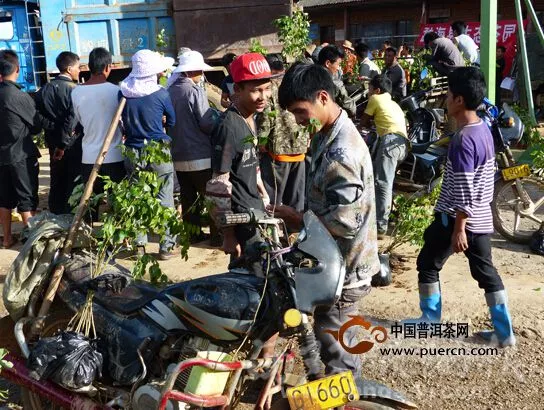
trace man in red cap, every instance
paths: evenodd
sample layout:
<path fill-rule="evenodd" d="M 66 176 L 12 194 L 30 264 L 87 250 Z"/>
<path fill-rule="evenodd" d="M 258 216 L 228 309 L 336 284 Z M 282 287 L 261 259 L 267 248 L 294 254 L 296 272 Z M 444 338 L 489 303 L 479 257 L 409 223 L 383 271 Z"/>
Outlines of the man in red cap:
<path fill-rule="evenodd" d="M 215 205 L 213 216 L 231 212 L 235 213 L 246 212 L 251 209 L 264 211 L 263 199 L 267 198 L 266 192 L 258 174 L 259 161 L 254 141 L 257 137 L 255 114 L 264 110 L 271 95 L 271 70 L 264 56 L 258 53 L 248 53 L 240 56 L 233 61 L 230 67 L 231 75 L 235 84 L 234 89 L 237 97 L 234 102 L 224 114 L 220 124 L 212 133 L 212 163 L 213 177 L 207 184 L 206 195 Z M 255 226 L 239 225 L 234 227 L 223 228 L 223 250 L 235 258 L 240 256 L 245 248 L 255 242 L 260 241 L 260 236 Z"/>

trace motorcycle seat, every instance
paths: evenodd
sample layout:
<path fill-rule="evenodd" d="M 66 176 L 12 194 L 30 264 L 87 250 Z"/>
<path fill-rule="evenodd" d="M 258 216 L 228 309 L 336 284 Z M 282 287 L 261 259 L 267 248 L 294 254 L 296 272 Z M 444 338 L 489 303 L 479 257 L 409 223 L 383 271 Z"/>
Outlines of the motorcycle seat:
<path fill-rule="evenodd" d="M 105 269 L 104 274 L 111 274 L 119 276 L 126 276 L 131 284 L 125 287 L 122 291 L 118 293 L 105 289 L 99 289 L 95 291 L 94 296 L 95 301 L 105 307 L 121 314 L 129 314 L 138 310 L 150 301 L 156 298 L 161 291 L 142 281 L 134 281 L 128 270 L 118 265 L 110 265 Z M 91 265 L 88 258 L 80 255 L 75 255 L 66 265 L 65 278 L 70 284 L 81 292 L 87 292 L 87 284 L 90 280 Z"/>
<path fill-rule="evenodd" d="M 124 288 L 120 293 L 115 293 L 111 291 L 107 291 L 101 290 L 95 293 L 95 300 L 100 304 L 118 313 L 127 315 L 137 311 L 144 307 L 149 302 L 157 298 L 161 291 L 144 282 L 136 282 Z"/>
<path fill-rule="evenodd" d="M 433 141 L 428 141 L 430 142 L 422 143 L 412 143 L 411 146 L 411 152 L 414 154 L 424 154 L 431 145 L 432 145 Z"/>

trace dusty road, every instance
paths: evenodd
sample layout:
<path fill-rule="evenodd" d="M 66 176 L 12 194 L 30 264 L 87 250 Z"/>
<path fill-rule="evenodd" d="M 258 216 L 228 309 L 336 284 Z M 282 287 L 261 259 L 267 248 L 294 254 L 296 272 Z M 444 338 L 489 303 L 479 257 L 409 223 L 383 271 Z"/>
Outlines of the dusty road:
<path fill-rule="evenodd" d="M 390 332 L 395 321 L 418 316 L 417 274 L 415 270 L 416 251 L 402 247 L 399 253 L 408 260 L 395 271 L 394 282 L 390 287 L 376 289 L 360 303 L 360 312 L 367 319 L 386 328 L 389 334 L 388 340 L 363 355 L 363 376 L 386 384 L 406 394 L 423 409 L 544 409 L 542 398 L 544 386 L 544 258 L 530 254 L 526 247 L 510 244 L 496 235 L 493 240 L 493 258 L 507 288 L 518 346 L 498 351 L 488 350 L 470 335 L 490 325 L 483 293 L 469 274 L 466 257 L 457 255 L 451 258 L 446 265 L 441 276 L 443 296 L 443 330 L 449 321 L 454 328 L 468 326 L 469 337 L 406 338 Z M 159 263 L 171 280 L 183 280 L 224 271 L 228 259 L 219 251 L 202 247 L 191 248 L 188 261 L 174 260 Z M 10 264 L 17 255 L 17 248 L 10 250 L 0 250 L 0 277 L 2 284 Z M 369 339 L 369 335 L 361 334 L 361 339 Z M 393 348 L 402 350 L 383 350 Z M 2 307 L 2 316 L 6 314 Z"/>

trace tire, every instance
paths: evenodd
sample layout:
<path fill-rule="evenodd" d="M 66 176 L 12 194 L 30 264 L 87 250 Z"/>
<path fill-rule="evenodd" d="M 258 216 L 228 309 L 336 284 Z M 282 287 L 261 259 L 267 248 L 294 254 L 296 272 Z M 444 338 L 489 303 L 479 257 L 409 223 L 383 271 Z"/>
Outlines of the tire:
<path fill-rule="evenodd" d="M 52 336 L 58 329 L 65 329 L 73 314 L 64 304 L 55 301 L 52 307 L 41 336 L 46 337 Z M 21 400 L 24 410 L 59 410 L 63 407 L 53 404 L 48 400 L 34 393 L 27 389 L 21 387 Z"/>
<path fill-rule="evenodd" d="M 544 181 L 533 177 L 519 179 L 524 189 L 532 201 L 534 208 L 529 213 L 539 221 L 539 222 L 533 220 L 520 214 L 519 208 L 523 206 L 522 201 L 514 185 L 517 180 L 507 181 L 498 181 L 495 186 L 495 192 L 492 204 L 493 222 L 495 229 L 506 239 L 512 242 L 520 244 L 528 244 L 534 232 L 538 230 L 544 220 Z M 516 216 L 519 218 L 516 230 Z"/>
<path fill-rule="evenodd" d="M 409 409 L 414 407 L 406 407 L 387 400 L 378 398 L 370 400 L 363 400 L 351 402 L 344 406 L 344 410 L 381 410 L 404 409 Z"/>

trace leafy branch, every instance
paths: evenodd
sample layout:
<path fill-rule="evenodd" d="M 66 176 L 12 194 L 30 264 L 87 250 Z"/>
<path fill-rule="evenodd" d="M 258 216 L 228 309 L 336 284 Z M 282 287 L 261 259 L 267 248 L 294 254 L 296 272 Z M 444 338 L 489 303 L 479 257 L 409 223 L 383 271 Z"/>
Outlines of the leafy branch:
<path fill-rule="evenodd" d="M 254 53 L 259 53 L 265 56 L 268 54 L 268 50 L 264 47 L 260 41 L 252 37 L 249 48 L 249 52 Z"/>
<path fill-rule="evenodd" d="M 95 239 L 95 258 L 91 274 L 93 278 L 100 275 L 116 255 L 124 249 L 135 249 L 136 245 L 135 241 L 140 233 L 151 231 L 156 233 L 163 240 L 168 232 L 171 236 L 177 236 L 180 244 L 182 257 L 187 259 L 187 254 L 190 244 L 190 236 L 197 228 L 181 221 L 175 209 L 162 206 L 158 197 L 162 183 L 156 173 L 142 165 L 135 167 L 133 174 L 119 182 L 115 182 L 105 175 L 101 177 L 104 182 L 104 194 L 91 198 L 94 205 L 104 197 L 108 198 L 109 208 L 101 217 L 102 225 Z M 123 149 L 123 153 L 131 162 L 141 164 L 159 164 L 170 160 L 170 156 L 158 142 L 152 142 L 145 145 L 141 151 L 141 155 L 137 159 L 133 150 Z M 159 263 L 150 255 L 139 256 L 133 269 L 132 273 L 135 278 L 142 278 L 148 273 L 152 283 L 163 283 L 167 281 L 167 277 L 160 272 Z M 71 204 L 77 203 L 82 188 L 77 187 L 71 198 Z"/>
<path fill-rule="evenodd" d="M 293 11 L 292 16 L 284 16 L 274 20 L 274 24 L 278 30 L 278 37 L 283 46 L 282 53 L 287 61 L 292 58 L 294 60 L 302 58 L 307 46 L 311 41 L 309 36 L 310 20 L 308 14 L 299 9 Z"/>
<path fill-rule="evenodd" d="M 419 248 L 423 246 L 424 242 L 423 235 L 425 230 L 432 221 L 434 214 L 434 207 L 438 199 L 440 191 L 440 183 L 429 194 L 421 195 L 415 194 L 411 196 L 397 195 L 394 199 L 393 204 L 392 219 L 395 220 L 395 226 L 391 235 L 391 241 L 380 253 L 390 253 L 395 249 L 406 243 L 416 246 Z"/>

